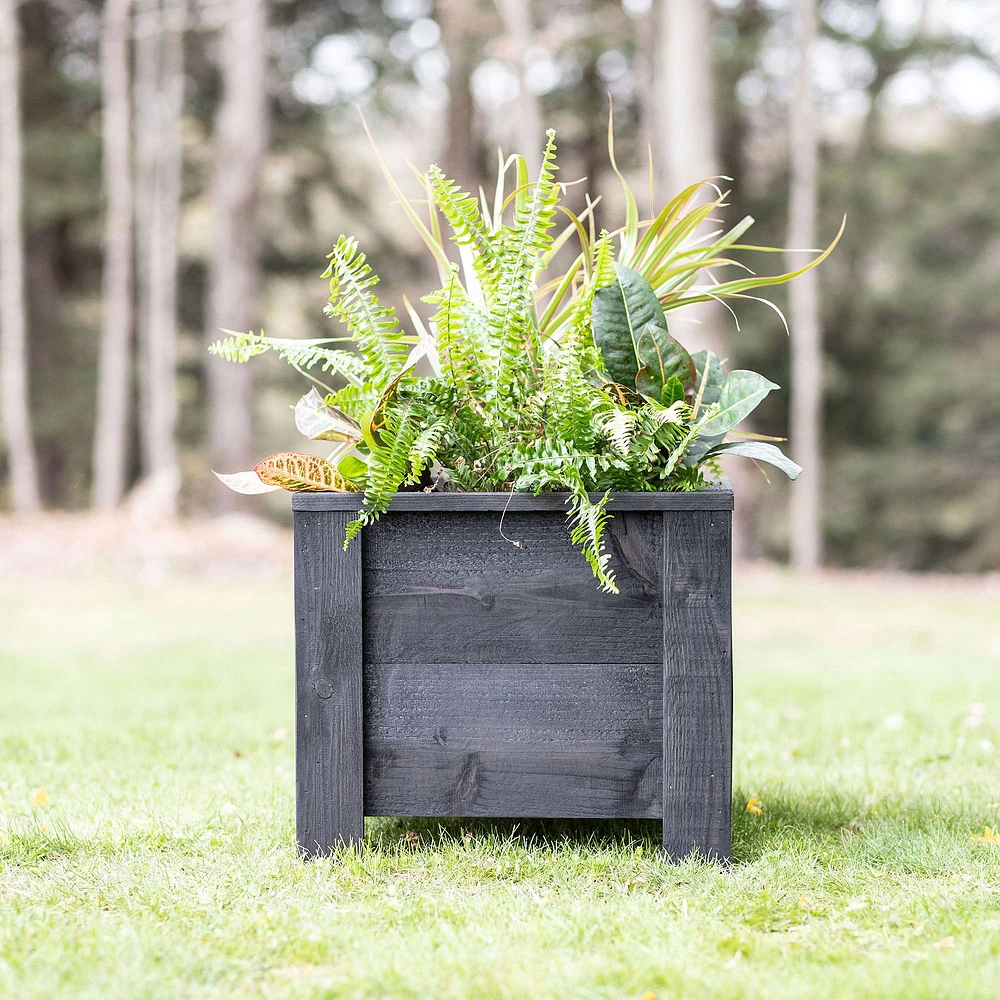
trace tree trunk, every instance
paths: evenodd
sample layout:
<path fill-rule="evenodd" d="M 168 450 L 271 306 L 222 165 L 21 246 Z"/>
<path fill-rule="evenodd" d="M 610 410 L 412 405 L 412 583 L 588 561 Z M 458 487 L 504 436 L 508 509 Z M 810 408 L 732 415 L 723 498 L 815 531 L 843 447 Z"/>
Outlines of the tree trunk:
<path fill-rule="evenodd" d="M 813 269 L 791 283 L 789 291 L 792 363 L 791 425 L 790 434 L 795 457 L 804 470 L 791 492 L 791 542 L 792 562 L 797 569 L 807 571 L 817 568 L 822 557 L 820 486 L 821 480 L 822 342 L 820 326 L 817 275 Z M 816 34 L 817 17 L 816 0 L 799 0 L 798 46 L 799 58 L 790 125 L 790 155 L 791 175 L 788 244 L 791 248 L 805 249 L 815 245 L 817 201 L 817 172 L 818 160 L 816 110 L 810 75 L 810 54 Z"/>
<path fill-rule="evenodd" d="M 657 199 L 657 209 L 688 185 L 720 173 L 715 144 L 715 100 L 714 89 L 712 14 L 710 0 L 655 0 L 657 40 L 657 141 L 654 155 L 660 166 Z M 728 326 L 732 321 L 722 305 L 713 302 L 687 307 L 670 314 L 672 332 L 691 351 L 707 347 L 723 359 L 730 357 Z M 733 523 L 733 550 L 738 558 L 748 558 L 758 552 L 757 534 L 752 515 L 758 483 L 754 472 L 738 459 L 722 463 L 732 482 L 737 499 Z M 702 234 L 714 228 L 710 223 L 695 232 Z"/>
<path fill-rule="evenodd" d="M 137 193 L 138 197 L 141 355 L 141 399 L 139 423 L 143 473 L 149 509 L 168 516 L 175 515 L 180 478 L 175 439 L 177 408 L 175 376 L 176 354 L 177 229 L 179 217 L 182 155 L 180 129 L 184 90 L 183 41 L 187 13 L 184 0 L 169 0 L 169 4 L 152 8 L 137 21 L 136 72 Z"/>
<path fill-rule="evenodd" d="M 442 148 L 442 169 L 466 190 L 476 194 L 480 182 L 475 107 L 471 89 L 471 77 L 476 65 L 477 49 L 473 21 L 476 11 L 466 0 L 436 0 L 436 15 L 440 26 L 442 42 L 449 64 L 447 79 L 449 98 Z"/>
<path fill-rule="evenodd" d="M 133 321 L 132 230 L 133 199 L 131 157 L 131 109 L 129 47 L 131 0 L 106 0 L 102 44 L 103 114 L 103 166 L 106 206 L 103 281 L 103 316 L 93 460 L 92 506 L 111 509 L 120 502 L 125 490 L 130 401 L 130 347 Z"/>
<path fill-rule="evenodd" d="M 231 6 L 220 40 L 223 91 L 216 124 L 217 157 L 214 186 L 216 216 L 211 267 L 208 315 L 208 338 L 217 339 L 219 327 L 244 331 L 253 328 L 259 319 L 260 253 L 260 230 L 258 217 L 260 172 L 267 141 L 267 13 L 265 0 L 241 0 Z M 240 471 L 250 465 L 252 448 L 251 368 L 224 364 L 217 362 L 208 365 L 209 427 L 211 454 L 215 469 L 226 472 Z M 229 506 L 233 494 L 219 489 L 219 506 Z"/>
<path fill-rule="evenodd" d="M 30 420 L 24 279 L 24 254 L 21 203 L 21 174 L 22 166 L 20 104 L 20 39 L 16 0 L 0 0 L 0 415 L 7 451 L 13 508 L 20 513 L 34 512 L 40 508 L 37 467 Z"/>
<path fill-rule="evenodd" d="M 657 111 L 655 160 L 659 165 L 658 206 L 664 204 L 684 187 L 718 173 L 714 131 L 714 93 L 712 63 L 713 50 L 710 0 L 660 0 L 656 11 L 657 45 L 656 72 L 658 79 L 655 107 Z M 706 346 L 724 358 L 726 340 L 720 306 L 714 302 L 683 309 L 676 315 L 679 337 L 691 351 Z"/>
<path fill-rule="evenodd" d="M 535 41 L 533 6 L 531 0 L 497 0 L 498 8 L 506 28 L 519 80 L 519 91 L 516 104 L 513 134 L 516 148 L 511 150 L 524 156 L 528 165 L 530 176 L 534 177 L 541 164 L 541 156 L 545 141 L 538 100 L 528 87 L 526 76 L 526 58 Z"/>

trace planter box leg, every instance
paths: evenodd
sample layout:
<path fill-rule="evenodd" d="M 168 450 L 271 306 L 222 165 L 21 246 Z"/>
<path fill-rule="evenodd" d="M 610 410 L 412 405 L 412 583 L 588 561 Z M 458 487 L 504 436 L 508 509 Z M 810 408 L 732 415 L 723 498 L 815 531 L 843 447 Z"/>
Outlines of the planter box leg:
<path fill-rule="evenodd" d="M 680 858 L 696 851 L 708 857 L 728 862 L 731 852 L 732 752 L 731 537 L 730 511 L 691 511 L 682 516 L 664 514 L 664 542 L 663 827 L 663 848 L 670 857 Z"/>
<path fill-rule="evenodd" d="M 362 839 L 364 832 L 363 776 L 361 538 L 355 540 L 347 551 L 343 551 L 344 529 L 352 514 L 297 511 L 294 518 L 296 662 L 296 771 L 297 837 L 299 848 L 307 857 L 320 856 Z"/>

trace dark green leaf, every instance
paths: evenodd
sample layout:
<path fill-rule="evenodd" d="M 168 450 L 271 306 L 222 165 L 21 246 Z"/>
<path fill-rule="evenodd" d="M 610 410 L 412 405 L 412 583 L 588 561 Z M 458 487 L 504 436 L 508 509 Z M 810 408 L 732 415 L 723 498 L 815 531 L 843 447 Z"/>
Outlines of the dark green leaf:
<path fill-rule="evenodd" d="M 630 387 L 634 385 L 638 371 L 642 367 L 637 350 L 637 343 L 641 332 L 647 323 L 654 322 L 666 329 L 663 311 L 651 286 L 640 274 L 617 262 L 615 268 L 617 279 L 611 284 L 598 290 L 594 295 L 592 314 L 594 340 L 601 353 L 609 375 L 613 381 Z"/>
<path fill-rule="evenodd" d="M 637 354 L 642 365 L 649 368 L 660 390 L 671 377 L 677 377 L 685 389 L 694 385 L 696 376 L 695 365 L 686 349 L 667 331 L 665 319 L 662 324 L 652 321 L 643 327 L 637 342 Z"/>
<path fill-rule="evenodd" d="M 775 445 L 763 442 L 749 440 L 720 444 L 713 448 L 707 453 L 706 457 L 720 456 L 725 454 L 741 456 L 768 463 L 776 467 L 787 475 L 789 479 L 795 480 L 802 471 L 800 466 L 782 453 Z"/>

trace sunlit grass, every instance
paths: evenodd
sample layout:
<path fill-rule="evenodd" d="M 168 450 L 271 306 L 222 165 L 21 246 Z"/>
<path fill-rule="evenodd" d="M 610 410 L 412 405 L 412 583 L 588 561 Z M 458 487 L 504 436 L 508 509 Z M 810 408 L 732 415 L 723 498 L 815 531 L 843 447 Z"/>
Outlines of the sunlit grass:
<path fill-rule="evenodd" d="M 0 680 L 0 994 L 14 998 L 417 997 L 825 997 L 994 998 L 1000 978 L 1000 844 L 983 835 L 1000 826 L 1000 643 L 996 584 L 916 585 L 844 577 L 803 585 L 773 574 L 743 574 L 737 604 L 735 860 L 730 870 L 692 860 L 674 867 L 656 855 L 657 824 L 369 820 L 367 845 L 335 861 L 302 864 L 294 850 L 290 585 L 287 580 L 240 583 L 183 579 L 153 590 L 111 579 L 0 585 L 4 621 Z"/>

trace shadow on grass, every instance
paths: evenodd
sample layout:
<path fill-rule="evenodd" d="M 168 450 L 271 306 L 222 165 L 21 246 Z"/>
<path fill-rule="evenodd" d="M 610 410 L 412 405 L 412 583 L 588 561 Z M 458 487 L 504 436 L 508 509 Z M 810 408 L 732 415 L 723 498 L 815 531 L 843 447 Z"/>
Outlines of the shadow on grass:
<path fill-rule="evenodd" d="M 747 811 L 748 796 L 736 791 L 733 801 L 733 866 L 747 865 L 779 852 L 828 857 L 843 850 L 869 855 L 872 863 L 922 864 L 920 859 L 929 843 L 954 834 L 956 845 L 968 841 L 968 830 L 978 820 L 960 810 L 942 808 L 940 803 L 929 799 L 898 799 L 890 797 L 875 801 L 858 796 L 824 793 L 811 797 L 770 793 L 760 814 Z M 433 849 L 464 841 L 512 842 L 526 848 L 581 848 L 589 851 L 635 849 L 641 844 L 645 852 L 655 851 L 662 843 L 661 822 L 653 820 L 617 820 L 470 818 L 381 818 L 369 822 L 368 841 L 383 849 L 401 845 L 416 849 Z"/>

